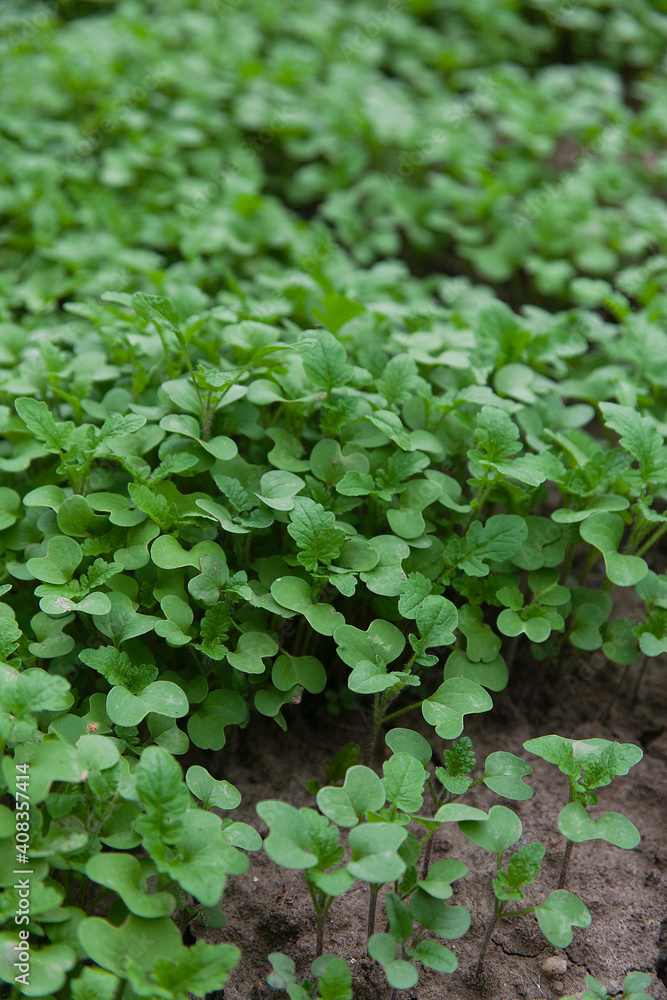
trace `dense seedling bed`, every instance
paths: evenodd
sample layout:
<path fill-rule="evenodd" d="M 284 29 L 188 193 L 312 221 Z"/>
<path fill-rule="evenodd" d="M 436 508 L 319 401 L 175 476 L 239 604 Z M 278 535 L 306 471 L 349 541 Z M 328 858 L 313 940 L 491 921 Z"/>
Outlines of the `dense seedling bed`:
<path fill-rule="evenodd" d="M 0 973 L 5 995 L 74 1000 L 220 996 L 336 1000 L 358 997 L 517 996 L 502 974 L 510 926 L 559 959 L 539 995 L 663 997 L 657 877 L 633 859 L 667 860 L 654 834 L 665 761 L 650 748 L 664 731 L 664 655 L 667 651 L 667 446 L 665 44 L 667 7 L 650 2 L 348 3 L 126 1 L 26 5 L 1 13 L 0 300 L 0 793 Z M 592 943 L 607 918 L 581 876 L 610 864 L 648 922 L 609 962 Z M 263 952 L 234 903 L 251 885 L 279 879 L 296 895 L 306 948 L 278 930 Z M 318 744 L 307 774 L 289 774 L 290 746 Z M 348 912 L 355 946 L 341 946 L 334 920 Z M 261 894 L 268 921 L 278 901 Z M 595 687 L 581 671 L 594 661 Z"/>

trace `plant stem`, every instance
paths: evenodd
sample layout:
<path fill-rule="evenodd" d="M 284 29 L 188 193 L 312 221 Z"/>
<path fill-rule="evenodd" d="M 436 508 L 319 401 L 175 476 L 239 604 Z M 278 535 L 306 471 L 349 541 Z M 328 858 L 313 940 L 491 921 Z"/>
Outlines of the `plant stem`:
<path fill-rule="evenodd" d="M 649 663 L 649 658 L 645 655 L 643 662 L 637 677 L 630 703 L 630 708 L 634 709 L 638 699 L 639 695 L 640 686 Z"/>
<path fill-rule="evenodd" d="M 667 530 L 667 522 L 662 524 L 646 542 L 639 548 L 635 554 L 636 555 L 641 557 L 648 549 L 652 547 Z"/>
<path fill-rule="evenodd" d="M 484 958 L 492 937 L 492 934 L 498 919 L 497 907 L 488 926 L 483 940 L 474 978 L 479 979 L 481 976 Z"/>
<path fill-rule="evenodd" d="M 367 933 L 367 942 L 374 933 L 377 899 L 381 885 L 379 884 L 370 884 L 370 894 Z"/>
<path fill-rule="evenodd" d="M 430 838 L 427 843 L 422 865 L 421 878 L 423 881 L 426 877 L 430 862 L 435 834 L 435 830 L 434 833 Z"/>
<path fill-rule="evenodd" d="M 367 767 L 371 763 L 375 750 L 379 730 L 382 719 L 381 713 L 382 711 L 380 693 L 374 694 L 373 715 L 373 720 L 366 746 L 364 754 L 363 762 Z"/>
<path fill-rule="evenodd" d="M 557 888 L 560 890 L 565 887 L 566 879 L 572 850 L 574 845 L 572 841 L 568 841 L 565 850 L 560 874 Z"/>
<path fill-rule="evenodd" d="M 624 685 L 633 663 L 627 665 L 615 690 L 606 706 L 596 717 L 593 721 L 596 722 L 607 718 L 618 698 Z"/>
<path fill-rule="evenodd" d="M 600 551 L 593 547 L 591 547 L 582 575 L 579 586 L 584 587 L 593 568 L 601 557 Z"/>
<path fill-rule="evenodd" d="M 382 723 L 390 720 L 407 712 L 419 707 L 423 704 L 426 699 L 422 699 L 422 700 L 411 704 L 403 708 L 382 717 Z"/>
<path fill-rule="evenodd" d="M 324 922 L 325 922 L 326 912 L 317 913 L 317 928 L 316 951 L 316 957 L 320 957 L 323 953 Z"/>

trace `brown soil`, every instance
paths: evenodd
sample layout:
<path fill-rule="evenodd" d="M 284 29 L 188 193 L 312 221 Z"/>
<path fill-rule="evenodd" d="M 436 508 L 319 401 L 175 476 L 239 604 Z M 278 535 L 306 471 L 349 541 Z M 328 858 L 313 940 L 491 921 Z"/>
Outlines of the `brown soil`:
<path fill-rule="evenodd" d="M 643 842 L 631 852 L 597 841 L 574 846 L 567 887 L 586 902 L 594 918 L 588 929 L 575 929 L 573 944 L 562 953 L 548 945 L 532 915 L 499 924 L 486 957 L 484 977 L 478 985 L 472 978 L 485 923 L 492 908 L 491 856 L 465 839 L 453 824 L 438 832 L 431 861 L 450 855 L 466 862 L 469 876 L 457 884 L 452 902 L 467 906 L 472 916 L 471 929 L 463 940 L 447 943 L 460 959 L 458 971 L 448 976 L 422 969 L 417 987 L 397 994 L 407 1000 L 482 1000 L 543 1000 L 582 991 L 586 972 L 598 977 L 613 992 L 620 990 L 625 973 L 636 970 L 652 974 L 652 994 L 659 1000 L 667 1000 L 665 957 L 667 938 L 667 846 L 665 841 L 667 786 L 667 677 L 664 663 L 653 661 L 646 670 L 635 707 L 629 710 L 626 698 L 618 698 L 605 719 L 605 710 L 623 670 L 608 663 L 602 670 L 579 663 L 572 683 L 552 691 L 554 702 L 524 715 L 516 695 L 496 694 L 494 712 L 470 719 L 465 732 L 472 737 L 479 761 L 493 750 L 504 749 L 531 760 L 535 797 L 523 803 L 507 802 L 480 785 L 465 801 L 484 807 L 500 801 L 516 809 L 523 823 L 523 838 L 542 841 L 548 848 L 541 875 L 527 894 L 528 905 L 556 888 L 564 843 L 554 821 L 567 796 L 567 781 L 556 769 L 522 750 L 524 740 L 552 732 L 576 738 L 599 737 L 642 745 L 645 758 L 628 774 L 600 791 L 600 809 L 624 811 L 640 829 Z M 262 852 L 256 853 L 246 876 L 230 879 L 223 901 L 230 921 L 222 931 L 205 933 L 208 939 L 232 941 L 242 948 L 242 960 L 225 987 L 224 1000 L 267 1000 L 287 995 L 265 985 L 269 952 L 282 951 L 294 959 L 299 976 L 306 976 L 315 951 L 315 924 L 312 906 L 301 874 L 276 867 Z M 366 729 L 359 715 L 343 720 L 329 716 L 308 721 L 305 703 L 291 715 L 287 734 L 267 720 L 254 725 L 214 761 L 205 760 L 212 773 L 232 781 L 244 795 L 238 818 L 258 825 L 254 807 L 263 798 L 278 798 L 297 806 L 315 804 L 304 788 L 308 778 L 324 779 L 324 766 L 347 741 L 365 742 Z M 348 960 L 354 973 L 354 1000 L 388 1000 L 391 994 L 380 968 L 365 954 L 368 890 L 359 884 L 332 905 L 325 934 L 325 949 Z M 552 954 L 564 954 L 568 961 L 567 975 L 555 982 L 541 971 L 542 962 Z M 403 716 L 401 723 L 418 728 L 431 740 L 439 758 L 442 743 L 416 714 Z M 625 682 L 631 693 L 637 666 Z M 376 930 L 384 930 L 381 905 Z"/>

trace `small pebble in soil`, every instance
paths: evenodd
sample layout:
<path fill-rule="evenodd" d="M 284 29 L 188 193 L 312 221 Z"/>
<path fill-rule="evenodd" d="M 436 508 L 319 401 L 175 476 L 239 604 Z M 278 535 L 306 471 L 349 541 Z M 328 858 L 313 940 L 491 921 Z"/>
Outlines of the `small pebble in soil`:
<path fill-rule="evenodd" d="M 567 960 L 560 956 L 551 956 L 544 961 L 541 967 L 544 974 L 550 978 L 563 976 L 567 970 Z"/>

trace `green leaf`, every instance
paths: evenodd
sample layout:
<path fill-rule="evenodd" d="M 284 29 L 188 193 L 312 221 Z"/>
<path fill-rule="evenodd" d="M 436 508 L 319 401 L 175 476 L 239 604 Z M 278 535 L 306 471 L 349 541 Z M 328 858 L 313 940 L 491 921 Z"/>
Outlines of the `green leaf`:
<path fill-rule="evenodd" d="M 583 521 L 593 514 L 601 512 L 618 511 L 627 509 L 630 505 L 628 498 L 613 494 L 605 494 L 592 497 L 583 508 L 579 509 L 562 508 L 554 511 L 551 516 L 556 523 L 565 524 L 577 523 Z"/>
<path fill-rule="evenodd" d="M 171 895 L 165 892 L 148 893 L 145 883 L 142 891 L 142 875 L 152 874 L 151 867 L 142 873 L 142 866 L 136 858 L 126 853 L 101 852 L 88 859 L 85 870 L 86 874 L 92 881 L 111 889 L 119 895 L 131 913 L 140 917 L 158 918 L 170 915 L 175 907 L 175 900 Z"/>
<path fill-rule="evenodd" d="M 226 742 L 225 728 L 230 725 L 244 726 L 248 718 L 248 709 L 244 700 L 237 692 L 229 690 L 215 690 L 208 695 L 205 700 L 190 716 L 188 722 L 188 734 L 193 743 L 201 749 L 221 750 Z"/>
<path fill-rule="evenodd" d="M 572 931 L 572 926 L 584 928 L 590 925 L 592 917 L 587 908 L 576 895 L 564 890 L 556 890 L 547 897 L 542 904 L 535 908 L 535 912 L 540 928 L 547 939 L 552 945 L 558 948 L 566 948 L 571 944 L 573 936 Z"/>
<path fill-rule="evenodd" d="M 157 677 L 158 670 L 155 666 L 148 664 L 137 665 L 132 662 L 127 654 L 113 646 L 104 646 L 96 649 L 84 649 L 79 654 L 79 659 L 85 664 L 100 673 L 112 686 L 119 685 L 124 687 L 132 694 L 138 694 Z"/>
<path fill-rule="evenodd" d="M 289 654 L 281 654 L 273 664 L 271 677 L 274 685 L 279 691 L 291 691 L 294 685 L 301 685 L 305 690 L 315 694 L 319 693 L 325 688 L 327 679 L 325 669 L 319 660 L 313 656 L 296 657 Z"/>
<path fill-rule="evenodd" d="M 260 485 L 260 491 L 254 494 L 272 509 L 283 511 L 291 511 L 294 507 L 294 498 L 305 486 L 305 481 L 291 472 L 278 470 L 273 470 L 261 476 Z"/>
<path fill-rule="evenodd" d="M 351 829 L 349 835 L 349 843 L 353 860 L 347 864 L 347 869 L 354 877 L 373 884 L 382 884 L 399 879 L 406 870 L 406 865 L 398 853 L 398 849 L 407 836 L 407 830 L 394 824 L 383 822 L 375 822 L 362 824 Z"/>
<path fill-rule="evenodd" d="M 456 677 L 466 678 L 492 691 L 500 691 L 506 687 L 508 679 L 508 671 L 505 662 L 501 656 L 496 656 L 492 661 L 474 663 L 458 649 L 454 649 L 447 659 L 443 675 L 445 680 Z"/>
<path fill-rule="evenodd" d="M 312 972 L 319 980 L 318 985 L 320 1000 L 352 1000 L 352 976 L 347 963 L 342 959 L 330 954 L 325 954 L 316 959 L 312 964 Z"/>
<path fill-rule="evenodd" d="M 470 915 L 464 907 L 449 905 L 442 899 L 428 893 L 419 885 L 410 899 L 409 908 L 410 913 L 417 922 L 437 936 L 447 939 L 456 939 L 462 937 L 470 927 Z"/>
<path fill-rule="evenodd" d="M 119 592 L 113 592 L 108 595 L 111 603 L 111 610 L 107 615 L 97 616 L 95 624 L 99 631 L 113 641 L 116 646 L 130 639 L 144 634 L 152 630 L 159 619 L 153 616 L 140 614 L 135 611 L 134 604 L 126 594 Z"/>
<path fill-rule="evenodd" d="M 219 903 L 226 881 L 226 873 L 243 874 L 248 868 L 248 858 L 227 843 L 221 835 L 221 818 L 215 814 L 192 808 L 183 815 L 183 827 L 175 841 L 175 851 L 167 852 L 161 844 L 151 843 L 150 850 L 160 869 L 174 879 L 185 892 L 191 894 L 205 906 L 213 906 Z"/>
<path fill-rule="evenodd" d="M 451 883 L 455 880 L 462 878 L 466 875 L 468 869 L 462 862 L 455 860 L 442 860 L 430 865 L 426 878 L 419 881 L 418 885 L 422 891 L 435 898 L 443 900 L 451 897 L 453 890 Z"/>
<path fill-rule="evenodd" d="M 497 407 L 483 406 L 476 417 L 475 444 L 480 451 L 471 453 L 472 460 L 479 461 L 482 457 L 490 463 L 495 463 L 520 451 L 519 430 L 506 411 Z"/>
<path fill-rule="evenodd" d="M 412 934 L 413 928 L 413 920 L 406 905 L 396 893 L 391 892 L 386 894 L 385 899 L 385 910 L 391 933 L 396 941 L 405 941 Z"/>
<path fill-rule="evenodd" d="M 350 625 L 342 625 L 335 630 L 334 637 L 339 658 L 349 666 L 355 667 L 360 661 L 369 661 L 375 664 L 385 666 L 399 656 L 405 647 L 405 638 L 397 627 L 383 619 L 375 619 L 365 631 Z"/>
<path fill-rule="evenodd" d="M 60 535 L 55 535 L 49 541 L 47 547 L 47 556 L 31 558 L 27 562 L 28 571 L 36 578 L 50 584 L 64 584 L 68 582 L 83 558 L 82 548 L 74 539 Z"/>
<path fill-rule="evenodd" d="M 408 953 L 410 957 L 419 961 L 426 967 L 442 973 L 450 974 L 455 971 L 458 966 L 458 959 L 452 951 L 438 942 L 427 939 L 423 939 L 414 947 L 410 949 Z"/>
<path fill-rule="evenodd" d="M 407 685 L 418 686 L 420 682 L 418 678 L 406 672 L 396 671 L 388 672 L 384 664 L 373 662 L 369 660 L 360 660 L 348 677 L 348 686 L 351 690 L 361 694 L 369 694 L 381 692 L 400 685 Z"/>
<path fill-rule="evenodd" d="M 307 869 L 315 866 L 318 862 L 310 847 L 310 831 L 308 821 L 301 811 L 286 803 L 276 800 L 265 800 L 257 804 L 256 810 L 261 819 L 269 825 L 269 834 L 264 841 L 264 849 L 271 860 L 282 867 L 293 869 Z"/>
<path fill-rule="evenodd" d="M 452 677 L 441 684 L 433 695 L 423 702 L 422 711 L 425 720 L 435 727 L 437 734 L 445 739 L 454 739 L 460 735 L 463 729 L 463 719 L 466 714 L 484 712 L 490 710 L 493 704 L 491 697 L 479 684 L 462 677 Z"/>
<path fill-rule="evenodd" d="M 620 444 L 639 462 L 642 478 L 647 481 L 651 480 L 654 474 L 665 475 L 665 463 L 659 461 L 664 439 L 660 434 L 652 417 L 642 415 L 634 408 L 609 402 L 603 402 L 599 404 L 606 425 L 617 432 L 620 437 Z"/>
<path fill-rule="evenodd" d="M 602 552 L 606 567 L 607 576 L 611 582 L 619 586 L 633 586 L 642 580 L 649 570 L 646 562 L 638 556 L 623 555 L 618 552 L 624 529 L 624 522 L 618 514 L 607 512 L 593 514 L 581 524 L 580 532 L 583 539 Z"/>
<path fill-rule="evenodd" d="M 332 605 L 321 603 L 313 603 L 311 599 L 311 589 L 306 581 L 298 577 L 286 576 L 275 579 L 271 585 L 271 594 L 276 601 L 284 607 L 303 614 L 313 629 L 322 635 L 333 635 L 336 628 L 344 623 L 344 617 L 333 609 Z"/>
<path fill-rule="evenodd" d="M 347 769 L 343 787 L 329 786 L 320 789 L 317 794 L 317 805 L 321 812 L 340 827 L 355 827 L 368 811 L 378 811 L 385 803 L 386 795 L 384 786 L 373 770 L 361 765 L 354 765 Z"/>
<path fill-rule="evenodd" d="M 139 484 L 129 483 L 128 492 L 136 508 L 144 512 L 157 524 L 164 530 L 169 528 L 174 518 L 168 502 L 164 496 L 157 494 L 147 487 Z"/>
<path fill-rule="evenodd" d="M 625 775 L 643 756 L 641 749 L 633 744 L 622 744 L 600 739 L 574 740 L 556 735 L 549 735 L 524 742 L 524 748 L 549 762 L 556 764 L 561 771 L 569 777 L 577 777 L 583 772 L 588 788 L 595 788 L 607 785 L 617 776 Z"/>
<path fill-rule="evenodd" d="M 403 618 L 416 619 L 419 610 L 425 600 L 431 596 L 432 585 L 430 580 L 420 572 L 411 572 L 400 584 L 400 596 L 397 609 Z"/>
<path fill-rule="evenodd" d="M 219 991 L 239 961 L 241 953 L 236 946 L 229 944 L 212 944 L 199 940 L 191 947 L 179 949 L 175 962 L 173 956 L 169 959 L 157 959 L 151 976 L 159 988 L 170 991 L 170 995 L 180 997 L 190 993 L 196 996 L 202 996 Z"/>
<path fill-rule="evenodd" d="M 302 362 L 307 378 L 314 388 L 330 393 L 332 389 L 346 385 L 351 379 L 353 370 L 346 362 L 346 351 L 333 334 L 326 331 L 317 331 L 317 338 L 313 346 L 302 355 Z"/>
<path fill-rule="evenodd" d="M 497 656 L 501 647 L 501 640 L 490 627 L 483 622 L 483 610 L 479 607 L 468 604 L 458 610 L 458 619 L 457 628 L 467 637 L 466 656 L 471 662 L 492 662 Z"/>
<path fill-rule="evenodd" d="M 118 928 L 99 917 L 87 917 L 79 924 L 78 931 L 79 942 L 85 954 L 98 965 L 124 980 L 130 962 L 147 972 L 151 972 L 158 958 L 172 962 L 180 947 L 180 934 L 174 922 L 168 917 L 149 919 L 131 915 Z"/>
<path fill-rule="evenodd" d="M 533 883 L 540 870 L 545 851 L 544 845 L 540 843 L 532 843 L 521 846 L 511 857 L 506 871 L 500 870 L 494 881 L 494 889 L 496 898 L 503 901 L 508 900 L 521 900 L 525 897 L 521 890 L 525 886 Z"/>
<path fill-rule="evenodd" d="M 414 812 L 420 809 L 423 801 L 423 789 L 428 773 L 422 764 L 408 753 L 399 752 L 393 754 L 391 758 L 383 764 L 383 783 L 388 803 L 405 812 Z"/>
<path fill-rule="evenodd" d="M 403 753 L 408 754 L 417 760 L 426 767 L 432 756 L 432 749 L 425 737 L 415 731 L 398 727 L 390 730 L 385 737 L 385 742 L 394 753 Z"/>
<path fill-rule="evenodd" d="M 446 547 L 445 554 L 451 565 L 457 566 L 470 576 L 479 577 L 487 576 L 490 571 L 488 562 L 500 562 L 510 558 L 516 553 L 528 536 L 528 530 L 523 518 L 515 515 L 492 515 L 483 525 L 478 521 L 473 522 L 464 538 L 451 538 Z"/>
<path fill-rule="evenodd" d="M 144 840 L 168 843 L 175 843 L 184 832 L 184 817 L 189 805 L 189 798 L 182 774 L 180 766 L 171 754 L 159 747 L 148 747 L 142 752 L 140 761 L 135 770 L 137 793 L 146 813 L 135 820 L 134 827 Z"/>
<path fill-rule="evenodd" d="M 202 765 L 194 765 L 189 767 L 185 777 L 186 783 L 191 792 L 200 800 L 204 809 L 215 807 L 227 810 L 236 808 L 241 803 L 241 793 L 231 784 L 227 781 L 214 779 Z"/>
<path fill-rule="evenodd" d="M 488 814 L 477 808 L 462 803 L 452 802 L 444 805 L 439 808 L 433 817 L 434 821 L 439 824 L 449 822 L 476 821 L 484 821 L 488 818 Z"/>
<path fill-rule="evenodd" d="M 368 940 L 368 954 L 383 966 L 389 985 L 397 989 L 409 989 L 417 983 L 419 978 L 417 970 L 411 963 L 398 958 L 398 950 L 397 943 L 392 935 L 384 933 L 375 933 Z"/>
<path fill-rule="evenodd" d="M 119 985 L 119 981 L 117 977 L 101 969 L 92 967 L 83 967 L 79 977 L 70 981 L 72 1000 L 115 1000 Z"/>
<path fill-rule="evenodd" d="M 265 633 L 261 632 L 247 632 L 240 635 L 235 652 L 227 653 L 227 659 L 231 666 L 245 674 L 262 674 L 266 668 L 262 658 L 276 655 L 279 648 L 275 640 Z"/>
<path fill-rule="evenodd" d="M 316 320 L 320 320 L 327 329 L 335 333 L 348 321 L 366 311 L 363 305 L 343 295 L 334 292 L 323 295 L 321 300 L 323 308 L 313 307 L 311 311 Z M 305 331 L 310 334 L 315 331 Z"/>
<path fill-rule="evenodd" d="M 410 438 L 399 416 L 391 411 L 387 410 L 377 410 L 366 417 L 372 423 L 388 438 L 404 451 L 410 451 L 412 447 Z"/>
<path fill-rule="evenodd" d="M 568 840 L 578 843 L 589 840 L 600 839 L 619 847 L 626 849 L 631 849 L 637 846 L 641 839 L 641 835 L 633 823 L 619 812 L 608 812 L 595 819 L 590 816 L 583 805 L 578 802 L 572 802 L 565 806 L 558 815 L 558 826 L 560 831 Z"/>
<path fill-rule="evenodd" d="M 487 756 L 485 763 L 483 781 L 490 789 L 503 797 L 520 801 L 530 799 L 533 794 L 533 789 L 526 785 L 522 778 L 533 773 L 532 767 L 524 761 L 512 754 L 504 751 L 497 751 Z"/>
<path fill-rule="evenodd" d="M 371 570 L 360 572 L 360 578 L 371 592 L 378 595 L 391 597 L 399 595 L 401 584 L 405 577 L 401 563 L 410 553 L 410 547 L 407 542 L 392 535 L 376 535 L 371 542 L 372 547 L 377 551 L 379 557 L 377 565 Z"/>
<path fill-rule="evenodd" d="M 46 445 L 48 451 L 61 454 L 67 451 L 74 431 L 74 425 L 70 421 L 62 422 L 56 422 L 45 403 L 28 397 L 19 397 L 14 402 L 16 412 L 36 438 Z"/>
<path fill-rule="evenodd" d="M 5 661 L 14 653 L 18 646 L 19 641 L 22 635 L 21 629 L 13 618 L 0 617 L 0 660 Z"/>
<path fill-rule="evenodd" d="M 294 509 L 290 511 L 290 523 L 287 529 L 299 548 L 298 562 L 311 572 L 316 572 L 319 563 L 328 564 L 338 557 L 346 534 L 339 528 L 335 527 L 335 515 L 311 499 L 296 498 L 294 502 Z"/>
<path fill-rule="evenodd" d="M 106 699 L 106 711 L 113 724 L 129 727 L 138 725 L 151 711 L 172 718 L 181 718 L 188 713 L 189 706 L 187 697 L 182 689 L 172 682 L 159 680 L 145 686 L 136 696 L 122 686 L 113 687 Z"/>
<path fill-rule="evenodd" d="M 422 662 L 424 649 L 451 644 L 455 641 L 454 630 L 457 626 L 458 618 L 456 607 L 449 600 L 439 596 L 429 596 L 423 600 L 416 614 L 416 622 L 420 632 L 419 640 L 414 634 L 409 635 L 409 640 L 417 655 L 416 662 Z"/>
<path fill-rule="evenodd" d="M 63 987 L 67 978 L 67 973 L 76 966 L 77 958 L 76 950 L 65 944 L 56 943 L 33 949 L 31 941 L 29 985 L 17 984 L 21 994 L 28 997 L 41 998 L 49 998 Z M 0 932 L 0 977 L 4 982 L 13 984 L 18 971 L 14 966 L 18 947 L 24 943 L 19 941 L 17 932 Z"/>
<path fill-rule="evenodd" d="M 272 953 L 267 956 L 274 971 L 269 973 L 266 978 L 267 984 L 275 989 L 286 989 L 296 982 L 295 965 L 292 959 L 281 953 Z"/>
<path fill-rule="evenodd" d="M 465 820 L 459 823 L 459 828 L 466 837 L 486 850 L 499 854 L 518 841 L 521 836 L 522 824 L 518 816 L 511 810 L 504 806 L 497 805 L 490 808 L 487 820 L 473 821 Z"/>

